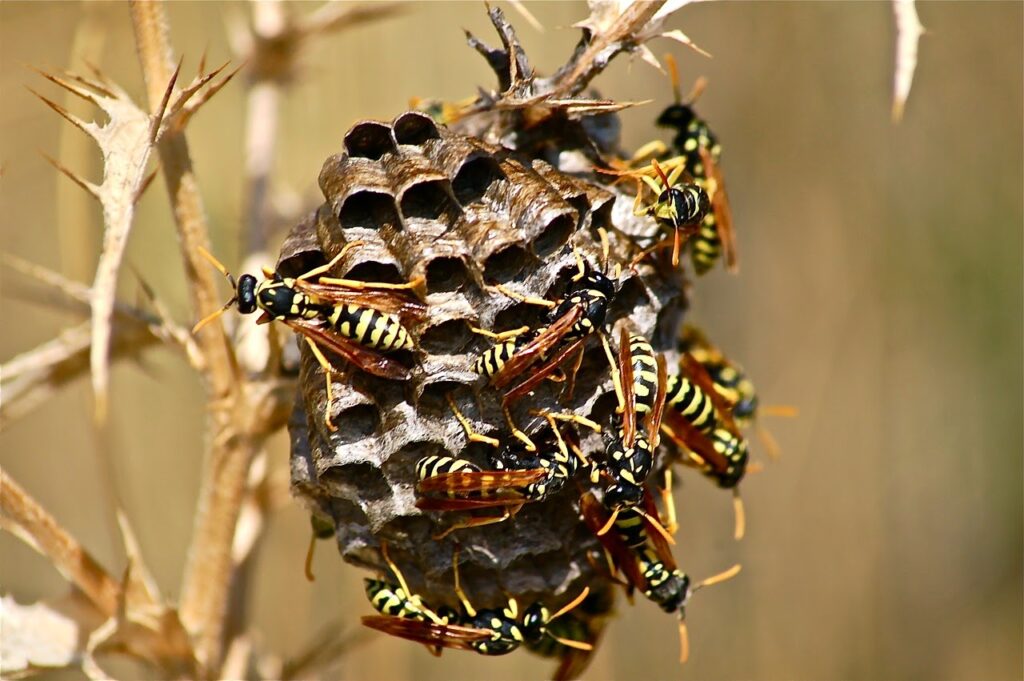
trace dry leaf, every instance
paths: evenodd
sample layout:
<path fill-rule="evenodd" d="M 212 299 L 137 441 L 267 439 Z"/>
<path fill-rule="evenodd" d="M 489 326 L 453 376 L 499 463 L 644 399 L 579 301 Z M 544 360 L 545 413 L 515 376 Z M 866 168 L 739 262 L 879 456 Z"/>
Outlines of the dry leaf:
<path fill-rule="evenodd" d="M 100 624 L 102 618 L 80 594 L 74 592 L 54 602 L 45 601 L 21 606 L 12 595 L 0 598 L 0 620 L 4 632 L 0 639 L 0 676 L 5 679 L 18 678 L 48 669 L 58 669 L 79 665 L 85 644 L 90 632 Z"/>

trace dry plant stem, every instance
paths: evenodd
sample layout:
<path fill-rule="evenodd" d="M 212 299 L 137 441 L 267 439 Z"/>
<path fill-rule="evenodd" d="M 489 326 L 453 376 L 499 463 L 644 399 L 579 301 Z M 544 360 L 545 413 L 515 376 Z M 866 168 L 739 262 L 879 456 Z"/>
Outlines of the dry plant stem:
<path fill-rule="evenodd" d="M 211 450 L 205 460 L 194 531 L 183 580 L 180 611 L 182 622 L 193 637 L 198 659 L 209 675 L 215 675 L 221 655 L 223 624 L 232 572 L 231 546 L 250 464 L 259 444 L 238 431 L 236 416 L 244 415 L 243 389 L 222 323 L 209 324 L 197 340 L 207 363 L 203 375 L 207 385 L 212 432 Z M 199 247 L 209 248 L 205 214 L 183 131 L 170 129 L 158 142 L 158 151 L 175 218 L 192 305 L 197 318 L 205 317 L 220 306 L 213 271 L 199 255 Z M 137 48 L 143 69 L 151 110 L 159 106 L 163 88 L 174 69 L 168 35 L 166 10 L 162 2 L 133 1 L 130 5 Z"/>
<path fill-rule="evenodd" d="M 610 29 L 595 37 L 592 43 L 568 65 L 567 69 L 557 75 L 552 95 L 569 96 L 577 94 L 583 90 L 595 76 L 599 74 L 614 55 L 630 46 L 630 39 L 641 31 L 660 9 L 665 4 L 664 0 L 646 2 L 642 0 L 630 6 L 618 19 Z"/>
<path fill-rule="evenodd" d="M 105 617 L 111 617 L 117 612 L 120 589 L 119 585 L 77 541 L 67 533 L 49 513 L 0 467 L 0 512 L 9 519 L 32 540 L 31 545 L 49 558 L 62 575 L 79 588 Z"/>

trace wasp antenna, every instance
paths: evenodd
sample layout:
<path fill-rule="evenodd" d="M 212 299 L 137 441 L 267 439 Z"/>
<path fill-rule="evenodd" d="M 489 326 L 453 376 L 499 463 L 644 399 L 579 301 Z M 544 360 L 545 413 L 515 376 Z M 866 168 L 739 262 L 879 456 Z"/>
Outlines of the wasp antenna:
<path fill-rule="evenodd" d="M 590 591 L 589 586 L 586 586 L 575 599 L 559 610 L 549 618 L 549 622 L 566 614 L 576 608 L 586 599 Z"/>
<path fill-rule="evenodd" d="M 584 651 L 593 651 L 593 645 L 588 643 L 560 637 L 553 635 L 549 631 L 547 635 L 560 644 L 567 647 Z"/>
<path fill-rule="evenodd" d="M 740 564 L 736 564 L 728 569 L 705 579 L 695 586 L 692 590 L 694 592 L 702 588 L 715 585 L 732 579 L 740 573 L 742 568 Z"/>
<path fill-rule="evenodd" d="M 686 104 L 692 106 L 699 99 L 707 85 L 707 79 L 702 76 L 695 81 L 694 85 L 686 99 Z"/>
<path fill-rule="evenodd" d="M 735 540 L 741 540 L 745 534 L 745 509 L 737 487 L 733 494 L 733 502 L 735 519 L 734 536 Z"/>
<path fill-rule="evenodd" d="M 194 335 L 209 323 L 213 321 L 223 314 L 227 310 L 234 305 L 237 300 L 237 296 L 233 296 L 228 302 L 224 304 L 221 308 L 202 319 L 192 328 L 192 334 Z"/>
<path fill-rule="evenodd" d="M 688 661 L 689 655 L 689 642 L 688 633 L 685 621 L 686 620 L 680 619 L 679 624 L 680 652 L 680 664 L 684 664 Z"/>
<path fill-rule="evenodd" d="M 671 53 L 664 54 L 664 60 L 668 70 L 674 101 L 677 105 L 682 103 L 681 94 L 679 84 L 679 75 L 677 63 L 674 57 Z"/>
<path fill-rule="evenodd" d="M 610 245 L 607 231 L 603 226 L 598 229 L 602 252 L 602 269 L 607 276 L 610 253 Z"/>
<path fill-rule="evenodd" d="M 198 250 L 203 257 L 209 262 L 223 275 L 228 279 L 233 288 L 237 287 L 233 276 L 221 262 L 206 249 L 199 245 Z"/>

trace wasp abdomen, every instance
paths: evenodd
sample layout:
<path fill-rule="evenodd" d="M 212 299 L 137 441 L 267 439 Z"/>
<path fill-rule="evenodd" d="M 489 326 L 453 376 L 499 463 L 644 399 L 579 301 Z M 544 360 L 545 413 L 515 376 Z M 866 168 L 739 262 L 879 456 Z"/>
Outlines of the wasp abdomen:
<path fill-rule="evenodd" d="M 666 390 L 666 403 L 671 406 L 699 430 L 706 433 L 712 430 L 717 422 L 713 403 L 710 397 L 698 386 L 687 378 L 676 374 L 672 374 L 667 377 Z"/>
<path fill-rule="evenodd" d="M 397 316 L 352 304 L 343 304 L 335 307 L 327 319 L 330 326 L 340 334 L 366 347 L 385 351 L 410 350 L 414 347 L 411 337 Z"/>

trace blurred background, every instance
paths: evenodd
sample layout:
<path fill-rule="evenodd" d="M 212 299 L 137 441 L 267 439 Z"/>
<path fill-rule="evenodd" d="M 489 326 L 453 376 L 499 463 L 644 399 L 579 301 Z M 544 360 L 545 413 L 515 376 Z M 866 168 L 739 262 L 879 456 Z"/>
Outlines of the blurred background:
<path fill-rule="evenodd" d="M 765 421 L 782 445 L 784 457 L 744 483 L 749 536 L 735 544 L 729 496 L 691 474 L 677 494 L 682 524 L 677 559 L 697 579 L 742 561 L 740 578 L 700 594 L 688 610 L 693 653 L 686 668 L 678 668 L 675 620 L 645 601 L 622 607 L 585 679 L 1010 679 L 1022 675 L 1022 168 L 1023 6 L 1019 3 L 929 3 L 918 7 L 927 32 L 903 123 L 890 123 L 895 28 L 889 3 L 734 3 L 697 3 L 669 22 L 714 55 L 710 60 L 664 40 L 651 45 L 657 54 L 671 49 L 680 61 L 684 92 L 699 74 L 710 80 L 698 108 L 721 140 L 742 261 L 739 277 L 718 269 L 695 283 L 691 318 L 752 375 L 765 402 L 799 406 L 798 419 Z M 101 161 L 89 140 L 48 111 L 23 85 L 68 100 L 25 66 L 80 70 L 91 61 L 140 99 L 144 91 L 124 4 L 10 3 L 0 4 L 0 134 L 2 250 L 91 282 L 103 225 L 98 206 L 47 164 L 37 149 L 98 180 Z M 273 182 L 284 207 L 300 212 L 318 204 L 317 173 L 354 119 L 394 117 L 413 95 L 457 100 L 495 83 L 482 58 L 464 45 L 463 27 L 496 44 L 482 3 L 413 3 L 404 14 L 311 43 L 301 78 L 286 91 Z M 193 372 L 171 353 L 155 348 L 142 366 L 116 365 L 112 388 L 114 480 L 162 590 L 175 599 L 189 539 L 203 448 L 203 395 Z M 87 379 L 0 433 L 0 463 L 113 571 L 119 564 L 106 525 Z M 309 516 L 295 503 L 273 517 L 255 562 L 251 617 L 268 648 L 294 655 L 324 626 L 358 627 L 358 615 L 372 613 L 362 591 L 362 573 L 342 563 L 331 546 L 320 545 L 312 585 L 302 577 Z M 212 227 L 215 252 L 234 270 L 242 261 L 244 85 L 239 77 L 211 102 L 190 126 L 189 141 Z M 551 663 L 520 653 L 496 660 L 452 652 L 435 661 L 420 647 L 373 635 L 343 657 L 336 679 L 519 679 L 544 677 Z M 159 178 L 142 200 L 127 255 L 181 322 L 191 323 L 165 187 Z M 639 61 L 621 58 L 594 83 L 606 97 L 656 102 L 622 113 L 624 145 L 629 150 L 661 134 L 652 121 L 672 97 L 665 76 Z M 171 3 L 172 40 L 190 75 L 204 49 L 213 65 L 232 58 L 224 21 L 249 10 L 240 4 Z M 548 73 L 566 60 L 579 34 L 569 26 L 587 15 L 584 3 L 527 3 L 547 30 L 540 34 L 505 4 L 534 68 Z M 3 270 L 0 358 L 7 361 L 80 320 L 24 300 Z M 41 558 L 5 533 L 0 536 L 0 589 L 26 602 L 61 593 L 64 580 Z M 271 451 L 274 468 L 287 468 L 287 440 L 282 434 Z M 140 297 L 128 270 L 121 276 L 125 300 Z M 67 101 L 71 110 L 92 115 L 79 101 Z"/>

